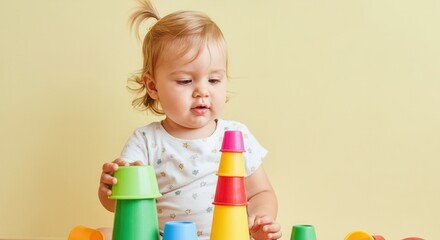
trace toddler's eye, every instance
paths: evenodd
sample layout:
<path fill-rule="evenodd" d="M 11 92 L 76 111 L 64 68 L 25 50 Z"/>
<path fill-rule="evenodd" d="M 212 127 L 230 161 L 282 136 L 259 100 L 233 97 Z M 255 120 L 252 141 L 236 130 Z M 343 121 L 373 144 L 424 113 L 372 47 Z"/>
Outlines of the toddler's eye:
<path fill-rule="evenodd" d="M 191 83 L 193 81 L 191 80 L 177 80 L 177 83 L 181 85 L 187 85 Z"/>
<path fill-rule="evenodd" d="M 211 84 L 215 84 L 221 82 L 221 80 L 219 79 L 209 79 L 209 81 Z"/>

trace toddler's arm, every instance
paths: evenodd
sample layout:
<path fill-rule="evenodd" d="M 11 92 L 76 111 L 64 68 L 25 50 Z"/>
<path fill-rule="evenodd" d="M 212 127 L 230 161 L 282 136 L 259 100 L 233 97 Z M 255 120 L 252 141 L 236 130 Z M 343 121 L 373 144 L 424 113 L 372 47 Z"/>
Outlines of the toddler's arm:
<path fill-rule="evenodd" d="M 246 190 L 249 203 L 248 208 L 249 222 L 249 226 L 252 238 L 256 240 L 278 239 L 282 236 L 280 224 L 275 221 L 277 214 L 277 209 L 278 209 L 276 196 L 268 178 L 262 166 L 260 166 L 253 174 L 245 178 Z"/>

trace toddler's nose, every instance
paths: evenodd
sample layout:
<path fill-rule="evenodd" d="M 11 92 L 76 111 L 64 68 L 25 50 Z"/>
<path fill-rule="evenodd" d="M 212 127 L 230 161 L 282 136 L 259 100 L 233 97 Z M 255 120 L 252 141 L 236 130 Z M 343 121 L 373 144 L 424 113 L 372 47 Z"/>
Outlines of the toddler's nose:
<path fill-rule="evenodd" d="M 193 97 L 196 98 L 207 97 L 209 96 L 209 92 L 206 87 L 200 86 L 199 86 L 194 90 L 193 95 Z"/>

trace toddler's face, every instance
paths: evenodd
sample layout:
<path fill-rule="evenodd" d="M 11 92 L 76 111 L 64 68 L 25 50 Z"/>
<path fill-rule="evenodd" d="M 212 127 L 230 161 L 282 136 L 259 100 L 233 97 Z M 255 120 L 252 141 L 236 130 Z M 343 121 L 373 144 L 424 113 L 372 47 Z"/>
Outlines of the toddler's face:
<path fill-rule="evenodd" d="M 155 70 L 155 77 L 154 81 L 157 92 L 157 97 L 167 117 L 165 121 L 169 124 L 182 128 L 198 129 L 201 128 L 211 129 L 215 119 L 218 118 L 222 111 L 226 101 L 226 87 L 227 83 L 226 62 L 227 62 L 224 50 L 216 45 L 209 45 L 201 49 L 197 57 L 197 48 L 191 50 L 182 57 L 178 58 L 178 50 L 173 48 L 165 50 L 164 57 L 159 62 Z"/>

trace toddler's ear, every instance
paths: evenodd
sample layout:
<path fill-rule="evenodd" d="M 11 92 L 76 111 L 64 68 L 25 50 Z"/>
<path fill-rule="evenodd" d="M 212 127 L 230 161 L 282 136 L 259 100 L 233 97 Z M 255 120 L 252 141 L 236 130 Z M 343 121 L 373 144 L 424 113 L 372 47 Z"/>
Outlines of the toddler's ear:
<path fill-rule="evenodd" d="M 142 76 L 142 79 L 146 88 L 146 90 L 148 94 L 152 99 L 156 100 L 158 99 L 158 95 L 156 86 L 156 82 L 154 78 L 149 74 L 148 73 L 144 73 Z"/>

